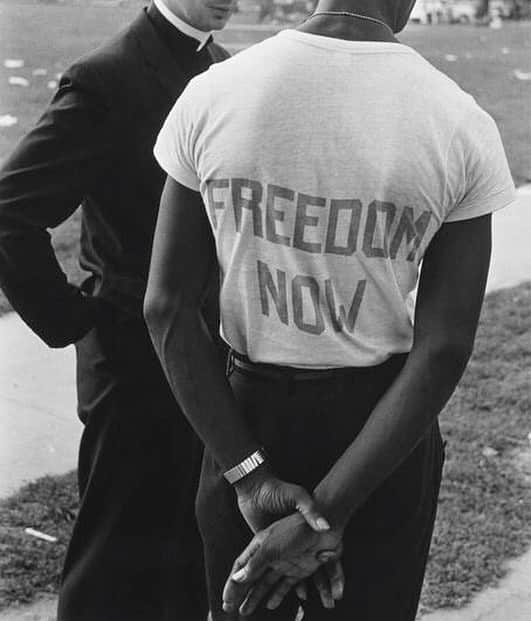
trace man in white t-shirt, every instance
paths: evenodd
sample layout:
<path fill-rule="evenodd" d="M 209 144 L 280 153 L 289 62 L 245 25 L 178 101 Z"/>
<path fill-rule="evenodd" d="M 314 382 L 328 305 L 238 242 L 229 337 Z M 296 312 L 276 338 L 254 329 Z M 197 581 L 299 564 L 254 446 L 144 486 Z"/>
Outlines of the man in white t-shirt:
<path fill-rule="evenodd" d="M 335 608 L 333 619 L 347 619 L 355 608 L 357 620 L 414 619 L 431 536 L 442 463 L 442 446 L 436 418 L 457 384 L 471 354 L 490 258 L 490 214 L 513 200 L 514 187 L 496 124 L 474 99 L 412 49 L 397 42 L 393 33 L 402 30 L 414 2 L 397 0 L 332 0 L 320 3 L 312 17 L 296 29 L 284 31 L 193 79 L 170 114 L 154 147 L 156 157 L 169 176 L 161 206 L 145 309 L 154 343 L 183 410 L 207 446 L 198 504 L 209 577 L 210 604 L 215 621 L 237 617 L 236 608 L 262 619 L 257 603 L 266 596 L 278 619 L 291 619 L 297 604 L 293 598 L 283 598 L 293 585 L 315 571 L 324 606 Z M 333 527 L 316 534 L 294 514 L 260 531 L 234 566 L 221 607 L 223 585 L 237 555 L 250 538 L 237 507 L 255 531 L 272 522 L 256 501 L 274 478 L 272 473 L 310 489 Z M 199 324 L 198 310 L 209 265 L 216 259 L 220 270 L 222 335 L 232 349 L 229 385 Z M 321 618 L 311 593 L 305 607 L 306 619 Z M 344 580 L 336 557 L 342 547 L 345 576 L 344 600 L 338 603 Z M 412 298 L 424 260 L 416 308 Z M 248 517 L 248 506 L 254 506 L 259 518 Z"/>

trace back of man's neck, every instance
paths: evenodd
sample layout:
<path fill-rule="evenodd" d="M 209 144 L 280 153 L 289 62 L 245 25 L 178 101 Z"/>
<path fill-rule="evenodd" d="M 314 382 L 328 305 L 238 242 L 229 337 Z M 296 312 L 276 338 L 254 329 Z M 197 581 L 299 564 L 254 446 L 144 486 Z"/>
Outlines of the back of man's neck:
<path fill-rule="evenodd" d="M 356 41 L 370 41 L 397 42 L 390 24 L 391 16 L 384 14 L 378 6 L 378 2 L 374 3 L 370 0 L 359 0 L 355 3 L 351 0 L 321 0 L 317 5 L 312 14 L 297 29 L 308 33 L 335 38 Z"/>
<path fill-rule="evenodd" d="M 344 21 L 342 22 L 335 19 L 325 21 L 324 16 L 319 23 L 312 23 L 312 21 L 307 21 L 297 27 L 297 30 L 313 34 L 334 38 L 355 41 L 399 42 L 390 30 L 376 24 L 359 25 Z"/>

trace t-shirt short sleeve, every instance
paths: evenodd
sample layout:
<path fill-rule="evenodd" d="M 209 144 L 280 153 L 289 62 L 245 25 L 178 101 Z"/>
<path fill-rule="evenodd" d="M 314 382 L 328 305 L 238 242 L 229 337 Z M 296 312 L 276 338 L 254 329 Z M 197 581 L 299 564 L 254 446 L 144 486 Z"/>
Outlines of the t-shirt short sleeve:
<path fill-rule="evenodd" d="M 165 121 L 158 135 L 154 149 L 154 154 L 159 164 L 167 174 L 181 184 L 195 191 L 199 191 L 200 183 L 195 165 L 194 148 L 196 137 L 197 124 L 193 113 L 197 106 L 197 101 L 194 106 L 193 90 L 191 82 L 178 99 Z"/>
<path fill-rule="evenodd" d="M 506 206 L 515 199 L 515 188 L 499 132 L 494 120 L 475 103 L 472 110 L 468 112 L 455 131 L 449 150 L 447 168 L 447 188 L 449 199 L 448 213 L 445 221 L 449 222 L 470 219 L 491 213 Z"/>

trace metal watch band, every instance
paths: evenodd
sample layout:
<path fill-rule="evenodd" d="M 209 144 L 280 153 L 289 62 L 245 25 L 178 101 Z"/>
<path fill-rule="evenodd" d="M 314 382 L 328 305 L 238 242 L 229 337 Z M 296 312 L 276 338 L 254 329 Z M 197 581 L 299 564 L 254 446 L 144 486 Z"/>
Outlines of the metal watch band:
<path fill-rule="evenodd" d="M 259 449 L 235 466 L 224 473 L 224 477 L 230 484 L 234 484 L 252 472 L 267 460 L 262 449 Z"/>

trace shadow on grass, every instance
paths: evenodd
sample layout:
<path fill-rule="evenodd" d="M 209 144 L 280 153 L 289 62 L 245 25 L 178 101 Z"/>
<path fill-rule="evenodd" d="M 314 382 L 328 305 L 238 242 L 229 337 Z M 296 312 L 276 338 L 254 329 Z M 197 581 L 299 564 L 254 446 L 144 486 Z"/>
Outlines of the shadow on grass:
<path fill-rule="evenodd" d="M 531 284 L 491 294 L 485 303 L 473 358 L 457 391 L 441 416 L 443 434 L 448 442 L 446 463 L 437 524 L 422 599 L 422 610 L 464 605 L 483 587 L 494 584 L 504 573 L 504 561 L 525 551 L 531 541 L 531 498 L 528 481 L 516 465 L 516 456 L 529 448 L 531 392 Z M 56 592 L 62 562 L 77 506 L 75 473 L 59 477 L 45 477 L 25 487 L 16 495 L 0 503 L 0 602 L 0 606 L 32 601 L 38 597 Z M 58 537 L 58 543 L 49 543 L 26 535 L 23 529 L 29 526 Z"/>

